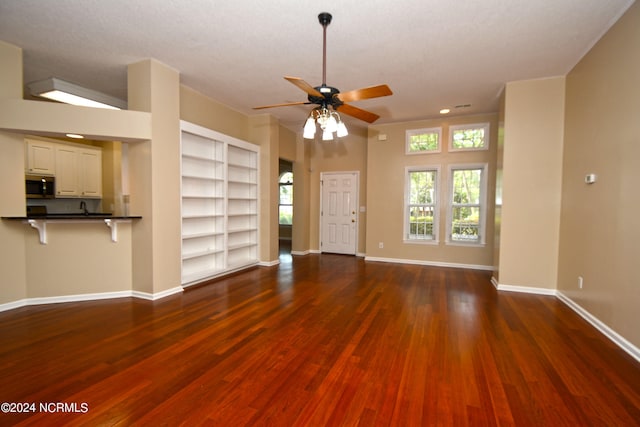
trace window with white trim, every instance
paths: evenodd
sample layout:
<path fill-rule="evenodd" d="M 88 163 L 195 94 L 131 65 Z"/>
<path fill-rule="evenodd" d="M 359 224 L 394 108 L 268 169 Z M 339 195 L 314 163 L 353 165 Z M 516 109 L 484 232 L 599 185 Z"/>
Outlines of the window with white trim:
<path fill-rule="evenodd" d="M 440 126 L 435 128 L 430 128 L 407 130 L 406 133 L 406 146 L 405 150 L 406 154 L 415 154 L 436 153 L 441 151 L 441 147 L 440 143 L 441 139 L 441 130 Z"/>
<path fill-rule="evenodd" d="M 284 172 L 279 179 L 279 225 L 292 225 L 293 211 L 293 172 Z"/>
<path fill-rule="evenodd" d="M 456 243 L 485 244 L 486 185 L 487 165 L 482 163 L 475 165 L 450 165 L 449 170 L 449 200 L 447 224 L 447 243 Z"/>
<path fill-rule="evenodd" d="M 449 127 L 449 151 L 462 151 L 485 150 L 489 149 L 489 137 L 490 123 L 480 123 L 477 124 L 453 125 Z"/>
<path fill-rule="evenodd" d="M 438 242 L 438 185 L 439 167 L 412 167 L 406 169 L 405 188 L 405 212 L 404 231 L 405 241 L 418 242 Z"/>

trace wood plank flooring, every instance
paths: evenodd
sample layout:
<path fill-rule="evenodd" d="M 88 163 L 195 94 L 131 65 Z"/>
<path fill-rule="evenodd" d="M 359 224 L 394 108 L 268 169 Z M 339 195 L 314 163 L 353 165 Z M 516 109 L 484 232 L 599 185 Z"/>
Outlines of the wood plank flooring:
<path fill-rule="evenodd" d="M 154 302 L 131 298 L 27 307 L 0 313 L 0 402 L 54 403 L 51 412 L 0 413 L 0 425 L 85 425 L 344 426 L 511 425 L 524 426 L 640 426 L 640 365 L 554 297 L 496 292 L 487 272 L 370 262 L 354 257 L 325 254 L 298 257 L 277 267 L 255 269 Z"/>

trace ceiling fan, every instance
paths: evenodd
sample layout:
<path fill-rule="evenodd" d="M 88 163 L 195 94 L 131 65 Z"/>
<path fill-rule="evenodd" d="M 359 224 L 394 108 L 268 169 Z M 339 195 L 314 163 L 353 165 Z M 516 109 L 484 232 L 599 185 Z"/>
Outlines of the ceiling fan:
<path fill-rule="evenodd" d="M 262 109 L 276 107 L 310 104 L 314 104 L 319 105 L 311 113 L 310 118 L 316 119 L 321 123 L 319 116 L 323 111 L 327 114 L 331 114 L 328 110 L 330 106 L 335 111 L 346 114 L 369 123 L 375 122 L 380 116 L 376 114 L 359 108 L 346 103 L 360 100 L 392 95 L 392 92 L 387 85 L 380 85 L 344 92 L 340 92 L 337 88 L 326 85 L 326 30 L 332 19 L 332 15 L 328 13 L 324 12 L 318 15 L 319 21 L 323 28 L 323 66 L 322 85 L 314 87 L 302 79 L 295 77 L 284 77 L 284 78 L 308 94 L 308 101 L 293 102 L 255 107 L 253 109 Z"/>

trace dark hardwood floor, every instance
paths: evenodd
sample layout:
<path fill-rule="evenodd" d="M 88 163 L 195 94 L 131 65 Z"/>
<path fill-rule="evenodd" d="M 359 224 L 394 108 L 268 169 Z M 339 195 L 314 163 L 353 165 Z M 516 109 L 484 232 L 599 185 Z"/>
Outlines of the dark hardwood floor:
<path fill-rule="evenodd" d="M 354 257 L 327 254 L 289 257 L 287 262 L 273 268 L 258 268 L 154 302 L 131 298 L 27 307 L 0 313 L 0 402 L 35 403 L 35 413 L 0 413 L 0 425 L 80 425 L 359 426 L 492 425 L 543 426 L 640 426 L 640 365 L 554 297 L 496 292 L 487 272 L 370 262 Z M 41 411 L 40 403 L 55 413 Z"/>

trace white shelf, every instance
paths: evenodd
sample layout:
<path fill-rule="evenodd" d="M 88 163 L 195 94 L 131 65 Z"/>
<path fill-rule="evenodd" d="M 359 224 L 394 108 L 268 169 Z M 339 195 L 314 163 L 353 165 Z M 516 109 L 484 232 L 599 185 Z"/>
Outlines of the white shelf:
<path fill-rule="evenodd" d="M 223 232 L 212 233 L 202 232 L 204 233 L 184 234 L 183 232 L 182 239 L 184 240 L 199 239 L 197 238 L 213 237 L 224 236 Z"/>
<path fill-rule="evenodd" d="M 218 196 L 198 195 L 187 195 L 183 194 L 182 197 L 184 199 L 197 199 L 216 200 L 220 200 L 224 199 L 224 196 Z"/>
<path fill-rule="evenodd" d="M 192 179 L 196 180 L 213 181 L 223 182 L 223 179 L 218 178 L 214 177 L 201 176 L 185 174 L 182 174 L 182 178 Z"/>
<path fill-rule="evenodd" d="M 191 154 L 187 154 L 183 153 L 181 157 L 184 159 L 189 159 L 203 161 L 222 165 L 223 161 L 216 159 L 211 158 L 200 155 Z"/>
<path fill-rule="evenodd" d="M 222 249 L 218 249 L 214 250 L 209 250 L 197 252 L 192 253 L 182 254 L 182 259 L 185 260 L 214 255 L 219 253 L 223 253 L 225 251 Z"/>
<path fill-rule="evenodd" d="M 254 265 L 258 263 L 258 235 L 259 173 L 258 169 L 259 147 L 193 124 L 182 122 L 181 142 L 182 190 L 182 284 L 186 285 L 247 266 Z"/>

